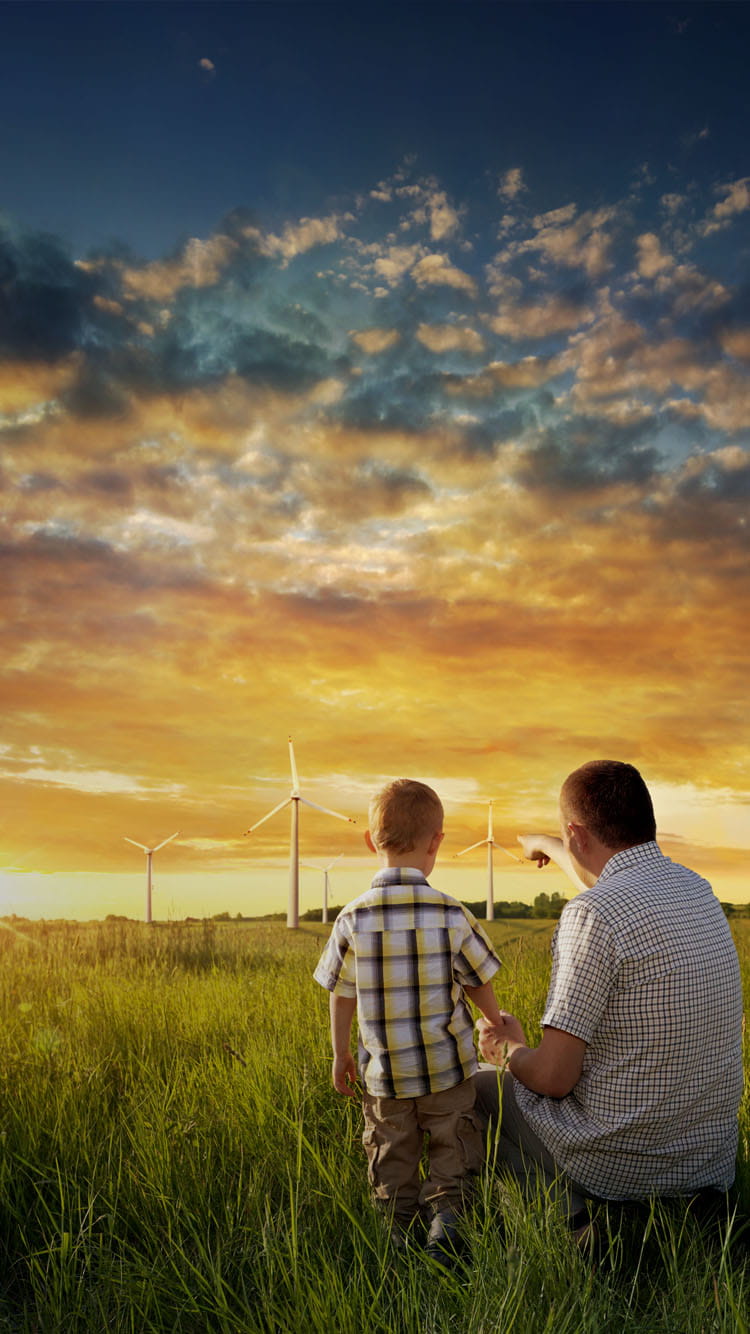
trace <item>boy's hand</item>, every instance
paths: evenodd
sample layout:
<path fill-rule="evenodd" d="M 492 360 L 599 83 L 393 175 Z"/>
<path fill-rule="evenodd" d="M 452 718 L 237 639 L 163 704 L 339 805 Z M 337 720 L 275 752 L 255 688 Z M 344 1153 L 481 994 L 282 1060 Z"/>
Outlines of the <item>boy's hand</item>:
<path fill-rule="evenodd" d="M 526 1045 L 523 1029 L 518 1019 L 504 1011 L 501 1011 L 501 1025 L 493 1024 L 481 1016 L 477 1021 L 478 1043 L 480 1053 L 485 1061 L 498 1065 L 503 1064 L 517 1047 Z"/>
<path fill-rule="evenodd" d="M 357 1073 L 356 1066 L 350 1051 L 343 1055 L 334 1057 L 332 1068 L 332 1080 L 334 1087 L 338 1093 L 348 1096 L 354 1096 Z"/>

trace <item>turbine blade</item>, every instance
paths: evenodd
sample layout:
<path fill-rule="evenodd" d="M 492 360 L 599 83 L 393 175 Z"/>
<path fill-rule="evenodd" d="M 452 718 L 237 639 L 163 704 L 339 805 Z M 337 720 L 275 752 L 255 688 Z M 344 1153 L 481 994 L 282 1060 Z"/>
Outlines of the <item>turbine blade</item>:
<path fill-rule="evenodd" d="M 302 797 L 297 798 L 308 806 L 319 811 L 330 815 L 350 823 L 356 823 L 356 820 L 350 817 L 341 814 L 328 808 L 323 807 Z"/>
<path fill-rule="evenodd" d="M 329 871 L 345 854 L 341 853 L 330 862 L 327 867 L 323 868 L 325 871 Z"/>
<path fill-rule="evenodd" d="M 290 735 L 288 739 L 293 792 L 295 794 L 299 794 L 299 779 L 296 764 L 292 739 Z"/>
<path fill-rule="evenodd" d="M 140 843 L 125 836 L 124 835 L 124 840 L 139 848 L 147 853 L 152 850 L 147 847 L 147 846 Z"/>
<path fill-rule="evenodd" d="M 485 838 L 466 848 L 455 854 L 455 856 L 460 856 L 477 848 L 484 846 L 488 843 L 488 839 Z"/>
<path fill-rule="evenodd" d="M 496 848 L 502 852 L 511 859 L 522 865 L 524 864 L 522 859 L 498 843 L 493 841 L 492 844 L 493 848 Z"/>
<path fill-rule="evenodd" d="M 165 846 L 179 835 L 179 831 L 176 831 L 175 833 L 153 848 L 153 853 L 159 850 Z"/>
<path fill-rule="evenodd" d="M 245 835 L 250 834 L 290 803 L 293 798 L 287 797 L 246 831 Z"/>
<path fill-rule="evenodd" d="M 488 824 L 488 841 L 492 841 L 493 835 L 493 802 L 489 801 Z"/>

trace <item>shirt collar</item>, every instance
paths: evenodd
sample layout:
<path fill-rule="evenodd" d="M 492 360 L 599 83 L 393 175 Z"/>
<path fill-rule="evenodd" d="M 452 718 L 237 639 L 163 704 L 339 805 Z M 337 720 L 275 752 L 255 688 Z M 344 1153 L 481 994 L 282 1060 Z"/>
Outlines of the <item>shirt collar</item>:
<path fill-rule="evenodd" d="M 428 884 L 422 871 L 416 868 L 408 867 L 386 867 L 380 869 L 373 879 L 372 888 L 378 888 L 395 885 Z"/>
<path fill-rule="evenodd" d="M 597 884 L 608 879 L 622 869 L 650 862 L 658 859 L 665 860 L 656 842 L 652 840 L 617 852 L 607 862 L 601 872 Z"/>

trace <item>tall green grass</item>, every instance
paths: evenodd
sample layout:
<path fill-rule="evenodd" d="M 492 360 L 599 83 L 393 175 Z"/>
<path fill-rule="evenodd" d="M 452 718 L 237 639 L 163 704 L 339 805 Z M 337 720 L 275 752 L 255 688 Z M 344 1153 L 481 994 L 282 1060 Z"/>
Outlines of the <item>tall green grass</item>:
<path fill-rule="evenodd" d="M 544 1198 L 524 1202 L 514 1185 L 487 1173 L 466 1224 L 473 1260 L 465 1273 L 443 1274 L 419 1254 L 395 1261 L 368 1202 L 359 1108 L 330 1089 L 327 996 L 310 977 L 328 928 L 313 923 L 298 932 L 258 925 L 16 924 L 16 930 L 0 929 L 0 1330 L 32 1334 L 176 1331 L 339 1331 L 343 1334 L 535 1331 L 745 1331 L 750 1274 L 737 1223 L 726 1219 L 706 1236 L 684 1205 L 657 1205 L 643 1217 L 602 1216 L 604 1253 L 595 1266 L 578 1251 Z M 491 927 L 504 961 L 497 994 L 533 1031 L 542 1010 L 548 975 L 549 926 L 503 921 Z M 750 1212 L 748 1101 L 741 1111 L 740 1204 Z M 735 927 L 746 989 L 750 994 L 750 922 Z"/>

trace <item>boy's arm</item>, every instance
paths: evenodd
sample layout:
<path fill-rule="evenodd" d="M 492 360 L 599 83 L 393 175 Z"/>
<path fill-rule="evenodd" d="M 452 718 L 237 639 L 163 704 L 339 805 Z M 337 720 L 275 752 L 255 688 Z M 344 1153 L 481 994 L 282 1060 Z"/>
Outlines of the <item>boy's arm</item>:
<path fill-rule="evenodd" d="M 523 1029 L 518 1019 L 503 1012 L 501 1025 L 487 1025 L 483 1019 L 477 1022 L 480 1053 L 485 1060 L 504 1069 L 508 1068 L 516 1078 L 534 1092 L 557 1099 L 568 1096 L 581 1077 L 587 1044 L 580 1038 L 561 1030 L 545 1026 L 539 1047 L 529 1048 L 526 1044 Z"/>
<path fill-rule="evenodd" d="M 494 992 L 491 980 L 478 987 L 465 986 L 464 991 L 468 998 L 492 1025 L 502 1024 L 502 1013 L 499 1008 Z"/>
<path fill-rule="evenodd" d="M 350 1048 L 352 1022 L 356 1007 L 356 998 L 339 995 L 331 992 L 329 1002 L 331 1037 L 333 1052 L 332 1081 L 335 1088 L 339 1093 L 352 1097 L 355 1091 L 354 1086 L 357 1075 L 356 1067 Z"/>

